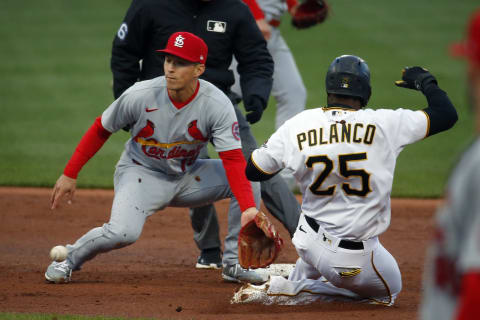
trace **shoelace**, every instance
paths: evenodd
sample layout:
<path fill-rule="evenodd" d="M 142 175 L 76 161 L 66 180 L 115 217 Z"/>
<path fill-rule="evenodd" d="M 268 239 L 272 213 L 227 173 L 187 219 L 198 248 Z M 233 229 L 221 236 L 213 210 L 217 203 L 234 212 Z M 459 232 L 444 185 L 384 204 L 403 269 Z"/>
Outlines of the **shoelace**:
<path fill-rule="evenodd" d="M 65 262 L 67 261 L 62 261 L 64 262 L 57 263 L 54 267 L 54 269 L 61 271 L 65 273 L 68 273 L 69 271 L 69 267 L 67 263 Z"/>

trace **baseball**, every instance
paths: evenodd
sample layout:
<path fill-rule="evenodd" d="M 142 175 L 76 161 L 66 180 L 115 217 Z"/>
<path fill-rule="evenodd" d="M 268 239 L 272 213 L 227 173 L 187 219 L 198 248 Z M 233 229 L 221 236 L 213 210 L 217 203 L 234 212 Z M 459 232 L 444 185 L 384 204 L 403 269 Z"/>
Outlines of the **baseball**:
<path fill-rule="evenodd" d="M 68 251 L 66 247 L 64 246 L 59 245 L 54 247 L 50 250 L 50 258 L 53 260 L 58 262 L 63 261 L 65 260 L 68 254 Z"/>

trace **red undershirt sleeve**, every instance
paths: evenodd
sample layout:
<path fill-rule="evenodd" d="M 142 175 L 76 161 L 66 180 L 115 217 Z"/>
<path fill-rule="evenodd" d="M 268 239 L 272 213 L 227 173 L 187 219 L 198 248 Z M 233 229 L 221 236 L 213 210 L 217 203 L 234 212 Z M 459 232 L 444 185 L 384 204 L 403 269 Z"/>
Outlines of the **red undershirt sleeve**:
<path fill-rule="evenodd" d="M 228 150 L 230 151 L 219 152 L 219 157 L 221 158 L 226 174 L 230 187 L 239 204 L 240 208 L 242 212 L 249 208 L 256 207 L 250 182 L 247 179 L 245 175 L 246 162 L 241 149 Z"/>
<path fill-rule="evenodd" d="M 249 7 L 251 12 L 255 19 L 256 20 L 264 19 L 264 17 L 265 17 L 263 12 L 257 3 L 256 0 L 243 0 L 245 4 Z"/>
<path fill-rule="evenodd" d="M 480 314 L 480 271 L 468 273 L 463 276 L 461 287 L 461 291 L 459 299 L 459 303 L 458 312 L 456 319 L 459 320 L 471 320 L 478 319 L 478 315 Z"/>
<path fill-rule="evenodd" d="M 287 1 L 287 5 L 289 12 L 296 4 L 297 6 L 298 1 L 296 0 L 287 0 L 286 3 Z"/>
<path fill-rule="evenodd" d="M 77 178 L 78 174 L 82 168 L 95 154 L 103 145 L 111 135 L 111 132 L 107 131 L 103 126 L 101 122 L 101 116 L 98 116 L 92 126 L 86 132 L 77 146 L 72 156 L 66 166 L 63 173 L 64 175 L 69 177 L 75 179 Z"/>

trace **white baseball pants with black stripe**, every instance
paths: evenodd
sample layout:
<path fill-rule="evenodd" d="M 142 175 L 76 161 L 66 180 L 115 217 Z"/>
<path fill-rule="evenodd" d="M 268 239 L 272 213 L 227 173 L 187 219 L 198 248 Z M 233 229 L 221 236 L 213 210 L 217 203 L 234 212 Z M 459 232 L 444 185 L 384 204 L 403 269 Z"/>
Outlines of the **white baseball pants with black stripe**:
<path fill-rule="evenodd" d="M 317 233 L 312 229 L 302 213 L 293 241 L 296 249 L 300 257 L 297 261 L 295 268 L 290 275 L 288 280 L 282 277 L 275 276 L 271 278 L 268 294 L 278 296 L 285 295 L 294 297 L 302 292 L 318 296 L 319 299 L 330 300 L 362 300 L 385 305 L 393 305 L 395 299 L 401 290 L 402 286 L 400 270 L 393 256 L 384 248 L 376 237 L 363 242 L 364 249 L 351 250 L 338 247 L 340 239 L 330 235 L 320 228 Z"/>

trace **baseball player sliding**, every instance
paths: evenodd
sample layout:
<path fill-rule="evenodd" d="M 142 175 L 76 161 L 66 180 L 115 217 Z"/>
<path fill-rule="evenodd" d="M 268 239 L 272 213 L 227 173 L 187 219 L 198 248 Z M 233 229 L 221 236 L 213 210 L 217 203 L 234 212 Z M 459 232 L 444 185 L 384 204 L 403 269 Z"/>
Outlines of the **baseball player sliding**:
<path fill-rule="evenodd" d="M 53 189 L 51 200 L 52 210 L 57 207 L 61 198 L 66 195 L 71 201 L 75 191 L 77 176 L 82 167 L 101 147 L 111 134 L 127 126 L 131 127 L 131 136 L 117 165 L 114 178 L 115 195 L 111 211 L 110 221 L 101 227 L 93 228 L 72 245 L 67 245 L 68 255 L 64 261 L 52 262 L 44 273 L 47 280 L 53 282 L 70 282 L 72 270 L 77 270 L 87 261 L 102 253 L 132 244 L 139 238 L 147 217 L 168 206 L 189 208 L 205 205 L 224 198 L 231 198 L 228 230 L 223 258 L 223 264 L 238 269 L 233 280 L 264 282 L 266 275 L 260 275 L 253 271 L 242 269 L 238 263 L 237 239 L 240 226 L 256 218 L 260 194 L 259 183 L 249 183 L 244 174 L 246 164 L 241 149 L 238 124 L 234 109 L 228 97 L 209 82 L 197 79 L 204 72 L 208 48 L 202 39 L 188 32 L 178 32 L 171 35 L 165 50 L 157 50 L 166 56 L 164 66 L 165 76 L 137 83 L 127 90 L 103 112 L 83 137 Z M 200 150 L 211 140 L 222 160 L 197 160 Z"/>
<path fill-rule="evenodd" d="M 344 55 L 334 59 L 326 75 L 327 107 L 304 111 L 281 126 L 262 147 L 253 152 L 246 169 L 247 177 L 253 181 L 268 179 L 283 168 L 290 168 L 299 183 L 303 194 L 302 213 L 293 241 L 299 256 L 294 269 L 287 279 L 273 275 L 267 284 L 260 286 L 248 285 L 243 287 L 235 294 L 232 302 L 254 302 L 296 304 L 321 299 L 363 300 L 389 306 L 393 304 L 402 287 L 401 274 L 395 259 L 380 243 L 378 236 L 388 228 L 390 221 L 390 196 L 396 159 L 405 146 L 452 127 L 457 119 L 457 113 L 446 93 L 439 88 L 436 79 L 427 71 L 421 67 L 404 68 L 402 80 L 395 83 L 399 86 L 421 91 L 427 97 L 428 107 L 418 111 L 406 110 L 364 109 L 371 95 L 370 74 L 367 64 L 358 56 Z"/>

